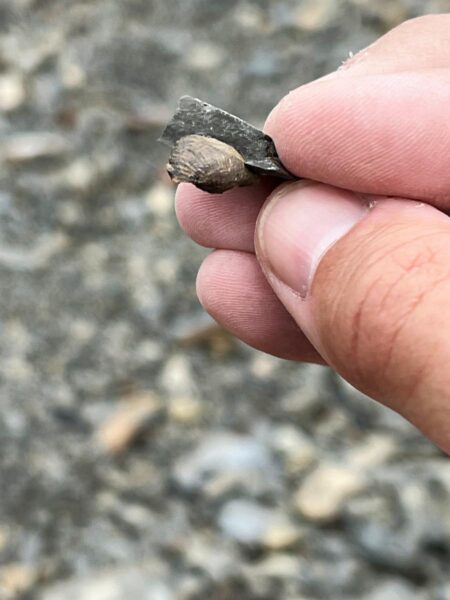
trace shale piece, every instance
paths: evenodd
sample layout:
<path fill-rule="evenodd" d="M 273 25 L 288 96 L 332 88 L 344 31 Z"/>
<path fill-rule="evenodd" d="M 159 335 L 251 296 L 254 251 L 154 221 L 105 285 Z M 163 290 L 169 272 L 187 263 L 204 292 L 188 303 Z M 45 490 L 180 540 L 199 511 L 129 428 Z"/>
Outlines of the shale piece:
<path fill-rule="evenodd" d="M 182 181 L 194 183 L 199 188 L 212 193 L 220 193 L 232 188 L 250 185 L 258 181 L 260 176 L 268 175 L 285 179 L 295 179 L 283 166 L 277 154 L 273 140 L 261 131 L 237 117 L 200 100 L 184 95 L 180 100 L 176 113 L 165 129 L 161 137 L 161 141 L 173 147 L 167 167 L 169 175 L 176 184 Z"/>

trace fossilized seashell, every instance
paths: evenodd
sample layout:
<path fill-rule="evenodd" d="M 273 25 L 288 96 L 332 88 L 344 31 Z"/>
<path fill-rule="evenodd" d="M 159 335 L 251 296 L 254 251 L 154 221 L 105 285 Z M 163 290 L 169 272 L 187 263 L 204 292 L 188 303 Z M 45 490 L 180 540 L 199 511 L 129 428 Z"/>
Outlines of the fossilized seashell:
<path fill-rule="evenodd" d="M 191 182 L 201 189 L 211 193 L 221 193 L 235 187 L 241 187 L 253 184 L 259 180 L 259 176 L 246 167 L 244 159 L 240 153 L 230 145 L 211 137 L 193 134 L 183 137 L 177 141 L 172 150 L 167 167 L 168 172 L 174 183 Z"/>

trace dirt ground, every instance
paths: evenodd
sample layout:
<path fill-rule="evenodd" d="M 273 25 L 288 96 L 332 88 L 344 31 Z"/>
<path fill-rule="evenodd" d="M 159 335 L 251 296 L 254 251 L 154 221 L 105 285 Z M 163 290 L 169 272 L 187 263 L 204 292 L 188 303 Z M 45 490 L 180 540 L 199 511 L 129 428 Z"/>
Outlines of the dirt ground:
<path fill-rule="evenodd" d="M 122 0 L 2 0 L 0 8 L 0 600 L 197 600 L 321 600 L 445 600 L 450 598 L 450 462 L 402 418 L 370 401 L 325 368 L 292 364 L 258 353 L 226 335 L 203 314 L 195 295 L 195 273 L 206 251 L 195 246 L 179 229 L 173 211 L 173 190 L 163 169 L 168 151 L 156 141 L 179 96 L 191 93 L 261 125 L 274 104 L 291 89 L 336 68 L 345 59 L 406 18 L 429 12 L 450 12 L 450 0 Z"/>

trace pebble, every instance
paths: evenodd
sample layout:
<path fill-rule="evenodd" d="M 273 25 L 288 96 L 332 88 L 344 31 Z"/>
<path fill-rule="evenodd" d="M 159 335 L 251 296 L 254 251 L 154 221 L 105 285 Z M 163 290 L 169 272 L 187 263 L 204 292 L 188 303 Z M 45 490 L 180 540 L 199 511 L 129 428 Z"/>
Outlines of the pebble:
<path fill-rule="evenodd" d="M 35 373 L 34 367 L 26 358 L 19 355 L 13 355 L 8 357 L 7 357 L 1 362 L 0 371 L 2 375 L 6 380 L 18 383 L 27 381 L 31 379 Z"/>
<path fill-rule="evenodd" d="M 9 112 L 17 109 L 22 105 L 26 97 L 26 95 L 23 78 L 17 73 L 7 73 L 0 76 L 0 111 Z"/>
<path fill-rule="evenodd" d="M 411 585 L 406 582 L 399 579 L 393 579 L 382 584 L 373 591 L 364 597 L 368 600 L 425 600 L 424 595 Z"/>
<path fill-rule="evenodd" d="M 220 539 L 210 534 L 200 532 L 191 538 L 187 547 L 186 552 L 188 563 L 194 567 L 200 569 L 208 574 L 208 576 L 215 580 L 220 580 L 235 573 L 237 556 L 236 548 L 226 540 Z"/>
<path fill-rule="evenodd" d="M 289 547 L 296 543 L 301 538 L 301 530 L 290 520 L 286 514 L 276 509 L 269 508 L 255 502 L 245 499 L 235 499 L 225 504 L 218 515 L 218 523 L 222 530 L 229 536 L 243 544 L 260 545 L 273 550 L 278 550 Z"/>
<path fill-rule="evenodd" d="M 100 447 L 113 456 L 120 454 L 127 450 L 132 443 L 154 420 L 160 413 L 161 405 L 158 397 L 153 392 L 140 392 L 124 399 L 118 406 L 116 410 L 104 421 L 95 433 L 95 438 Z"/>
<path fill-rule="evenodd" d="M 172 185 L 168 185 L 164 183 L 156 183 L 147 193 L 145 199 L 146 204 L 153 214 L 159 218 L 166 218 L 172 215 L 174 210 L 174 189 Z"/>
<path fill-rule="evenodd" d="M 96 171 L 93 167 L 92 161 L 85 157 L 81 157 L 71 162 L 64 171 L 63 174 L 65 183 L 75 190 L 81 192 L 86 192 L 94 183 L 97 176 Z"/>
<path fill-rule="evenodd" d="M 410 517 L 395 486 L 387 484 L 379 485 L 373 488 L 369 495 L 362 495 L 349 500 L 345 507 L 344 518 L 350 535 L 365 556 L 370 557 L 370 560 L 390 568 L 417 574 L 426 571 L 428 567 L 428 562 L 419 559 L 419 549 L 421 545 L 423 526 L 427 527 L 427 515 L 416 511 Z"/>
<path fill-rule="evenodd" d="M 335 22 L 338 15 L 338 6 L 336 0 L 302 0 L 299 5 L 294 15 L 294 24 L 300 29 L 310 32 L 314 32 L 323 29 L 332 23 Z"/>
<path fill-rule="evenodd" d="M 41 132 L 19 133 L 4 138 L 0 145 L 0 159 L 4 160 L 14 165 L 18 165 L 31 162 L 40 159 L 59 159 L 68 153 L 70 146 L 67 138 L 57 133 L 47 132 Z"/>
<path fill-rule="evenodd" d="M 178 264 L 176 260 L 171 256 L 165 256 L 154 262 L 153 268 L 153 273 L 155 277 L 156 281 L 161 282 L 166 284 L 170 283 L 174 284 L 177 278 L 178 270 Z"/>
<path fill-rule="evenodd" d="M 250 370 L 252 374 L 257 378 L 261 380 L 266 380 L 274 376 L 276 369 L 279 364 L 279 361 L 273 357 L 261 353 L 254 356 L 250 364 Z"/>
<path fill-rule="evenodd" d="M 291 417 L 293 417 L 300 423 L 308 421 L 318 413 L 330 397 L 329 385 L 327 379 L 329 376 L 329 369 L 318 365 L 305 365 L 297 378 L 295 386 L 293 390 L 288 392 L 281 400 L 281 407 L 284 412 Z"/>
<path fill-rule="evenodd" d="M 10 539 L 10 535 L 9 530 L 7 527 L 0 526 L 0 552 L 1 552 L 6 548 L 8 544 Z"/>
<path fill-rule="evenodd" d="M 246 568 L 250 575 L 251 576 L 266 577 L 284 580 L 292 578 L 298 578 L 301 572 L 303 566 L 303 559 L 291 554 L 281 553 L 276 553 L 264 558 L 258 562 Z"/>
<path fill-rule="evenodd" d="M 65 581 L 49 587 L 40 594 L 39 600 L 122 600 L 126 598 L 135 598 L 141 600 L 174 600 L 173 591 L 164 577 L 158 573 L 162 570 L 158 565 L 153 569 L 151 563 L 138 566 L 123 567 L 116 570 L 94 573 L 89 577 Z"/>
<path fill-rule="evenodd" d="M 265 11 L 261 8 L 255 5 L 247 4 L 240 4 L 235 11 L 233 15 L 236 27 L 250 33 L 259 33 L 262 31 L 267 31 L 269 27 L 269 20 Z"/>
<path fill-rule="evenodd" d="M 92 339 L 96 332 L 96 328 L 94 323 L 86 319 L 80 318 L 76 318 L 70 325 L 70 334 L 74 340 L 82 344 L 89 342 Z"/>
<path fill-rule="evenodd" d="M 383 433 L 374 433 L 365 437 L 362 443 L 358 445 L 353 445 L 348 451 L 346 457 L 347 464 L 353 468 L 368 472 L 375 467 L 388 463 L 399 449 L 395 439 Z"/>
<path fill-rule="evenodd" d="M 80 65 L 73 62 L 67 61 L 62 61 L 60 68 L 60 74 L 62 82 L 65 87 L 69 89 L 76 89 L 81 87 L 85 84 L 86 80 L 86 74 L 84 70 Z"/>
<path fill-rule="evenodd" d="M 66 226 L 73 226 L 82 224 L 84 220 L 84 216 L 82 208 L 75 202 L 69 201 L 61 201 L 55 208 L 55 212 L 59 221 Z"/>
<path fill-rule="evenodd" d="M 204 42 L 200 42 L 194 44 L 188 51 L 185 59 L 188 67 L 197 71 L 206 71 L 218 68 L 225 59 L 225 55 L 221 48 L 214 44 Z"/>
<path fill-rule="evenodd" d="M 299 429 L 291 425 L 283 425 L 273 430 L 270 437 L 272 446 L 274 450 L 282 455 L 287 473 L 294 474 L 301 472 L 310 467 L 318 458 L 318 454 L 313 442 L 305 435 L 300 432 Z"/>
<path fill-rule="evenodd" d="M 171 419 L 181 424 L 190 425 L 197 423 L 202 415 L 202 403 L 197 399 L 191 396 L 175 396 L 170 399 L 168 407 L 168 414 Z"/>
<path fill-rule="evenodd" d="M 20 563 L 8 563 L 0 566 L 0 596 L 6 600 L 14 600 L 22 598 L 31 591 L 41 575 L 40 569 L 34 566 Z"/>
<path fill-rule="evenodd" d="M 236 487 L 255 492 L 269 489 L 276 483 L 274 460 L 268 448 L 253 437 L 222 431 L 217 431 L 206 435 L 192 452 L 180 458 L 177 462 L 174 469 L 175 479 L 179 486 L 187 490 L 202 490 L 213 495 L 223 494 L 228 490 Z"/>
<path fill-rule="evenodd" d="M 190 363 L 183 354 L 173 354 L 166 362 L 165 366 L 161 375 L 161 385 L 169 396 L 180 396 L 192 393 L 196 391 L 196 387 Z"/>
<path fill-rule="evenodd" d="M 359 473 L 344 466 L 323 463 L 303 480 L 294 498 L 294 504 L 299 513 L 306 519 L 313 522 L 326 523 L 335 520 L 339 515 L 343 506 L 348 499 L 363 489 L 364 485 L 364 479 Z"/>
<path fill-rule="evenodd" d="M 31 272 L 46 267 L 53 257 L 63 252 L 68 246 L 69 239 L 65 234 L 59 231 L 55 231 L 54 233 L 50 233 L 38 238 L 34 245 L 14 248 L 14 246 L 6 247 L 0 247 L 0 266 L 12 271 L 27 272 Z"/>

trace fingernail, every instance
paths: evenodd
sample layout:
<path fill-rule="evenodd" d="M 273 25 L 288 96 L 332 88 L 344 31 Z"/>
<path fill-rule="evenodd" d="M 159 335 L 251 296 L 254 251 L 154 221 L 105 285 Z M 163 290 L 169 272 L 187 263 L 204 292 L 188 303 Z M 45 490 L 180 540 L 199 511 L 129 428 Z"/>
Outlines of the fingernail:
<path fill-rule="evenodd" d="M 258 254 L 263 263 L 265 269 L 300 295 L 306 297 L 321 259 L 333 244 L 344 236 L 368 213 L 369 206 L 354 194 L 322 184 L 302 181 L 281 187 L 271 198 L 262 213 L 258 225 Z"/>

